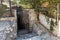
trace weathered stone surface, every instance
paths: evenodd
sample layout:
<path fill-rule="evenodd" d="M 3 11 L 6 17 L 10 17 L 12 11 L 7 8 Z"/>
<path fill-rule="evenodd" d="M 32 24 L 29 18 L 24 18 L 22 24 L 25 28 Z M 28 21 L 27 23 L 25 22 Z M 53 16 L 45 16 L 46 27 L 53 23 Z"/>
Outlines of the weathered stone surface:
<path fill-rule="evenodd" d="M 19 35 L 21 36 L 16 39 L 18 40 L 38 40 L 36 39 L 40 40 L 39 36 L 35 33 L 27 33 L 29 34 Z"/>
<path fill-rule="evenodd" d="M 37 20 L 37 16 L 35 12 L 34 13 L 34 9 L 31 9 L 29 12 L 29 30 L 32 31 L 33 31 L 33 26 L 34 24 Z"/>
<path fill-rule="evenodd" d="M 1 20 L 0 20 L 0 40 L 11 40 L 17 37 L 17 23 L 16 23 L 16 20 L 13 20 L 14 19 L 14 17 L 13 18 L 6 18 L 6 19 L 3 18 L 1 18 Z M 6 19 L 7 19 L 7 20 Z"/>
<path fill-rule="evenodd" d="M 29 9 L 23 9 L 22 20 L 25 26 L 25 29 L 29 30 Z"/>
<path fill-rule="evenodd" d="M 50 24 L 49 24 L 46 22 L 47 21 L 44 15 L 41 14 L 39 14 L 40 15 L 39 18 L 41 23 L 43 24 L 44 26 L 46 26 L 46 28 L 41 25 L 40 23 L 36 22 L 36 16 L 32 15 L 29 14 L 29 24 L 30 26 L 29 27 L 31 27 L 31 29 L 30 30 L 32 30 L 37 33 L 38 35 L 40 35 L 40 39 L 37 39 L 37 40 L 60 40 L 60 38 L 55 36 L 52 34 L 47 29 L 50 29 Z M 35 13 L 31 13 L 31 14 L 35 14 Z M 33 20 L 30 19 L 33 19 Z M 33 20 L 35 20 L 33 21 Z M 46 28 L 48 28 L 46 29 Z M 35 18 L 35 19 L 34 18 Z M 57 33 L 57 32 L 56 33 Z M 32 40 L 32 39 L 31 39 Z"/>
<path fill-rule="evenodd" d="M 34 13 L 34 10 L 31 9 L 31 10 L 28 11 L 29 14 L 26 14 L 29 15 L 29 21 L 27 21 L 25 20 L 26 19 L 28 20 L 27 17 L 25 14 L 24 16 L 26 16 L 23 20 L 25 20 L 24 23 L 29 23 L 29 27 L 31 31 L 34 31 L 35 33 L 34 33 L 33 34 L 31 33 L 30 35 L 29 33 L 25 34 L 25 35 L 20 35 L 19 37 L 16 37 L 17 36 L 17 22 L 16 22 L 16 19 L 14 17 L 10 17 L 10 18 L 1 18 L 1 20 L 0 20 L 0 40 L 60 40 L 60 38 L 53 36 L 50 32 L 48 32 L 48 30 L 45 29 L 43 26 L 37 22 L 37 15 Z M 36 32 L 38 35 L 34 35 Z M 44 21 L 41 21 L 41 22 L 44 22 Z M 17 38 L 17 39 L 14 39 Z M 42 18 L 41 19 L 42 20 Z M 24 13 L 25 13 L 25 12 Z M 27 26 L 28 27 L 28 26 Z M 38 35 L 39 35 L 39 36 Z"/>
<path fill-rule="evenodd" d="M 47 21 L 46 16 L 40 13 L 39 16 L 39 20 L 44 26 L 50 30 L 50 23 L 47 23 Z"/>

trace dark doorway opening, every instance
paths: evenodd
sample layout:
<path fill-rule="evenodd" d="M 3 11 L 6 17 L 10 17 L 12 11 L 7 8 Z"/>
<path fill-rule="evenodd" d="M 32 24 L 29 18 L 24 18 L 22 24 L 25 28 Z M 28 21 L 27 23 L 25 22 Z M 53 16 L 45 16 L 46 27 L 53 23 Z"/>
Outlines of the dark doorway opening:
<path fill-rule="evenodd" d="M 29 33 L 29 28 L 28 17 L 29 19 L 28 15 L 24 9 L 23 8 L 23 11 L 21 7 L 17 7 L 17 35 L 23 35 Z"/>
<path fill-rule="evenodd" d="M 17 25 L 18 23 L 18 30 L 26 29 L 25 28 L 25 27 L 23 23 L 22 18 L 20 15 L 17 20 L 18 21 Z"/>
<path fill-rule="evenodd" d="M 23 11 L 21 7 L 17 7 L 17 19 L 18 31 L 21 30 L 25 29 L 25 26 L 23 22 Z"/>

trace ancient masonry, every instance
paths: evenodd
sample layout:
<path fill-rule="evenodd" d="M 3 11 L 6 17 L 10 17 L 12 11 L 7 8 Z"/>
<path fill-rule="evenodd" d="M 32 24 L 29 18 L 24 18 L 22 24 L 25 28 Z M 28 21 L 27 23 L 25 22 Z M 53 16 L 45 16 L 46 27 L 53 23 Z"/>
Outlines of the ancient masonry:
<path fill-rule="evenodd" d="M 32 31 L 38 34 L 36 37 L 36 35 L 32 36 L 34 33 L 31 33 L 31 36 L 33 37 L 28 38 L 30 34 L 26 34 L 24 37 L 23 35 L 23 40 L 56 40 L 60 40 L 60 38 L 58 37 L 53 36 L 49 31 L 44 28 L 41 24 L 37 22 L 37 16 L 34 12 L 34 10 L 30 9 L 28 9 L 30 10 L 26 12 L 29 14 L 29 27 L 28 27 L 30 31 Z M 17 21 L 16 17 L 17 19 L 16 15 L 16 13 L 14 17 L 10 17 L 0 18 L 0 40 L 16 40 L 17 36 Z M 22 39 L 20 36 L 18 40 L 20 40 L 21 39 L 22 40 Z"/>
<path fill-rule="evenodd" d="M 0 40 L 16 40 L 17 34 L 17 21 L 16 23 L 17 19 L 16 21 L 16 16 L 14 13 L 15 16 L 13 17 L 4 17 L 0 18 Z"/>

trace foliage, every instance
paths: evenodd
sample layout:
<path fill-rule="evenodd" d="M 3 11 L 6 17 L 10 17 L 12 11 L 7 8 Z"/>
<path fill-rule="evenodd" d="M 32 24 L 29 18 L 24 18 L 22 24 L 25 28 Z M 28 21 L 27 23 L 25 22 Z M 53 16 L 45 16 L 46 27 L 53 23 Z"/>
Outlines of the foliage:
<path fill-rule="evenodd" d="M 5 5 L 0 5 L 0 10 L 1 8 L 0 13 L 0 17 L 4 12 L 5 14 L 5 12 L 7 8 Z"/>
<path fill-rule="evenodd" d="M 54 22 L 55 21 L 51 19 L 50 26 L 50 30 L 53 31 L 55 27 L 56 29 L 57 26 L 57 22 L 56 21 Z"/>
<path fill-rule="evenodd" d="M 46 20 L 49 25 L 49 17 L 46 16 Z"/>
<path fill-rule="evenodd" d="M 50 0 L 50 4 L 54 4 L 54 5 L 58 3 L 60 1 L 58 0 Z"/>
<path fill-rule="evenodd" d="M 32 8 L 40 10 L 39 9 L 41 8 L 41 4 L 45 2 L 49 2 L 49 6 L 56 4 L 59 0 L 49 0 L 51 1 L 47 0 L 20 0 L 20 4 L 25 6 L 21 6 L 23 7 L 27 6 L 25 5 L 32 6 Z M 14 0 L 15 4 L 18 0 Z"/>
<path fill-rule="evenodd" d="M 43 3 L 49 0 L 38 0 L 41 2 L 39 3 Z"/>
<path fill-rule="evenodd" d="M 48 6 L 46 8 L 48 12 L 49 13 L 44 14 L 47 15 L 49 17 L 56 18 L 56 4 L 60 1 L 58 0 L 20 0 L 20 6 L 22 6 L 24 8 L 30 8 L 35 9 L 35 12 L 39 12 L 42 11 L 42 6 L 41 8 L 42 3 L 47 2 L 49 2 Z M 14 0 L 15 4 L 18 0 Z M 59 18 L 60 18 L 60 17 L 59 16 Z"/>
<path fill-rule="evenodd" d="M 13 0 L 14 3 L 17 3 L 18 0 Z"/>
<path fill-rule="evenodd" d="M 50 30 L 53 31 L 54 29 L 53 30 L 54 24 L 53 20 L 51 20 L 50 25 Z"/>
<path fill-rule="evenodd" d="M 31 4 L 30 6 L 30 0 L 19 0 L 20 2 L 19 1 L 20 6 L 22 6 L 24 8 L 30 8 Z M 18 0 L 14 0 L 12 1 L 16 4 Z"/>

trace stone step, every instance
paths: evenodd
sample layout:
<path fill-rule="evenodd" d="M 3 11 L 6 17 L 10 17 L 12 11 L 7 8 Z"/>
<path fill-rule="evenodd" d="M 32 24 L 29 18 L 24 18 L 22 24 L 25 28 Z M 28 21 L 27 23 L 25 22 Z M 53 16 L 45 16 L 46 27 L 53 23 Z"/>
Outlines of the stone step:
<path fill-rule="evenodd" d="M 40 36 L 39 36 L 35 33 L 27 33 L 29 34 L 19 35 L 21 36 L 17 37 L 17 40 L 40 40 Z"/>
<path fill-rule="evenodd" d="M 19 30 L 18 32 L 18 36 L 21 35 L 29 33 L 28 32 L 28 30 L 22 29 L 24 30 Z"/>

